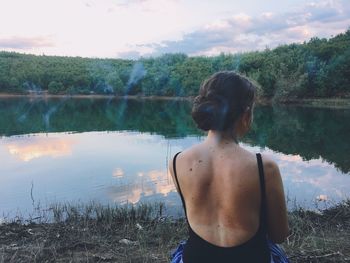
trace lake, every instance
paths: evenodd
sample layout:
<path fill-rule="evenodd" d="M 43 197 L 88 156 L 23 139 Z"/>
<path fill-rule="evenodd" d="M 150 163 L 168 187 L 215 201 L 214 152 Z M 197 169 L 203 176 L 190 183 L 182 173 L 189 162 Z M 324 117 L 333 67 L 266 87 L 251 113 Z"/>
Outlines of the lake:
<path fill-rule="evenodd" d="M 205 134 L 197 129 L 190 116 L 191 102 L 175 100 L 95 99 L 75 99 L 69 98 L 51 99 L 34 97 L 32 98 L 0 98 L 0 217 L 11 218 L 18 216 L 28 216 L 38 204 L 43 207 L 58 202 L 67 202 L 71 203 L 96 201 L 100 203 L 134 204 L 152 202 L 162 202 L 166 205 L 167 213 L 171 215 L 178 215 L 182 213 L 180 199 L 167 172 L 167 163 L 175 153 L 203 140 Z M 304 208 L 322 208 L 336 203 L 349 197 L 350 177 L 350 110 L 288 106 L 259 106 L 255 108 L 253 128 L 240 144 L 249 150 L 268 155 L 278 163 L 282 174 L 289 210 L 298 205 Z"/>

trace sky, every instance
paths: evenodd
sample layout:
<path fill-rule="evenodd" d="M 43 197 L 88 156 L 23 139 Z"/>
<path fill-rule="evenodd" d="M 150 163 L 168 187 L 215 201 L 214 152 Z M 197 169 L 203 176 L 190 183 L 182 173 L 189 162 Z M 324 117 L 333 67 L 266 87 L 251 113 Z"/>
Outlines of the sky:
<path fill-rule="evenodd" d="M 99 0 L 0 0 L 0 50 L 41 55 L 48 55 L 136 59 L 140 57 L 158 56 L 165 53 L 184 53 L 190 56 L 204 55 L 211 56 L 223 53 L 233 53 L 272 48 L 282 44 L 307 41 L 313 37 L 329 38 L 350 28 L 350 0 L 320 0 L 316 1 L 296 0 L 246 0 L 242 1 L 230 0 Z"/>

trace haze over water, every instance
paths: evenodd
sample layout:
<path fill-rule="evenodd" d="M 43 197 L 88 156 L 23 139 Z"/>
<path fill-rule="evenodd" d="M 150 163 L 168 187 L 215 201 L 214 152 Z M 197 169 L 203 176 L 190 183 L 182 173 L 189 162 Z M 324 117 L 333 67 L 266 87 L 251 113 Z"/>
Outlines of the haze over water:
<path fill-rule="evenodd" d="M 175 215 L 181 213 L 180 199 L 167 172 L 167 163 L 175 153 L 203 140 L 205 134 L 197 130 L 190 116 L 190 102 L 171 100 L 167 101 L 145 100 L 89 99 L 38 99 L 0 99 L 0 217 L 13 217 L 18 214 L 29 215 L 33 209 L 33 202 L 44 206 L 57 202 L 88 202 L 93 201 L 118 204 L 148 202 L 164 202 L 167 208 L 167 213 Z M 338 202 L 349 196 L 350 176 L 350 162 L 348 156 L 350 145 L 348 138 L 350 131 L 350 109 L 323 109 L 289 106 L 267 107 L 255 108 L 253 130 L 243 139 L 242 146 L 254 152 L 260 152 L 270 156 L 279 164 L 290 209 L 297 205 L 307 208 L 321 208 Z M 316 201 L 320 199 L 328 201 Z"/>

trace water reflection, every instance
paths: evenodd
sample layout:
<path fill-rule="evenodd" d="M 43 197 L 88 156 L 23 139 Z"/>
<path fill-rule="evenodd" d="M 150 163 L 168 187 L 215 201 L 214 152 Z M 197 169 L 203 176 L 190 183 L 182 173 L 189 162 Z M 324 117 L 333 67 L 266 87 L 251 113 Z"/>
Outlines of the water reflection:
<path fill-rule="evenodd" d="M 8 150 L 10 154 L 16 156 L 21 160 L 27 162 L 33 159 L 39 158 L 45 156 L 49 156 L 55 158 L 65 156 L 72 154 L 72 145 L 76 142 L 72 139 L 54 138 L 50 137 L 50 138 L 38 135 L 38 136 L 21 137 L 14 139 L 11 138 L 5 141 L 4 145 Z"/>
<path fill-rule="evenodd" d="M 297 204 L 306 207 L 313 208 L 316 201 L 327 201 L 330 203 L 335 203 L 344 199 L 349 198 L 348 186 L 350 185 L 350 179 L 349 174 L 344 174 L 332 164 L 329 163 L 321 158 L 309 160 L 303 160 L 299 155 L 286 155 L 282 153 L 275 152 L 265 147 L 262 152 L 277 162 L 279 166 L 282 175 L 286 193 L 288 199 L 295 200 Z M 291 203 L 290 208 L 295 204 Z M 254 146 L 250 149 L 253 150 Z"/>
<path fill-rule="evenodd" d="M 120 178 L 124 176 L 124 173 L 122 169 L 120 168 L 118 168 L 114 170 L 113 173 L 113 177 L 118 178 Z"/>
<path fill-rule="evenodd" d="M 33 182 L 35 200 L 46 203 L 61 201 L 87 201 L 96 200 L 103 203 L 115 202 L 120 203 L 132 203 L 162 201 L 171 209 L 181 211 L 180 199 L 167 172 L 167 163 L 174 154 L 200 141 L 203 135 L 194 125 L 190 117 L 190 103 L 177 101 L 97 100 L 51 100 L 28 101 L 23 99 L 0 100 L 0 175 L 0 213 L 7 213 L 17 209 L 24 211 L 31 209 L 30 190 Z M 313 208 L 317 202 L 337 202 L 347 197 L 350 180 L 349 142 L 350 126 L 350 110 L 339 110 L 285 107 L 258 107 L 255 112 L 255 118 L 252 131 L 246 136 L 242 145 L 253 152 L 261 152 L 276 160 L 280 167 L 287 196 L 299 205 Z M 56 110 L 50 117 L 50 132 L 42 116 L 49 111 L 54 106 Z M 19 118 L 25 113 L 26 118 Z"/>
<path fill-rule="evenodd" d="M 303 160 L 309 160 L 322 158 L 333 164 L 344 173 L 350 172 L 350 159 L 346 156 L 350 149 L 350 143 L 348 136 L 350 133 L 350 109 L 321 109 L 297 107 L 285 106 L 278 106 L 274 107 L 261 107 L 255 111 L 253 128 L 244 141 L 262 147 L 268 147 L 275 151 L 284 153 L 290 155 L 297 155 L 301 156 Z"/>
<path fill-rule="evenodd" d="M 123 204 L 128 203 L 135 204 L 150 197 L 154 198 L 155 195 L 159 195 L 157 196 L 165 200 L 169 193 L 175 192 L 175 188 L 173 183 L 171 179 L 166 171 L 160 171 L 154 170 L 147 172 L 140 172 L 136 174 L 138 175 L 133 177 L 133 181 L 131 184 L 127 178 L 123 181 L 118 181 L 118 184 L 107 188 L 107 193 L 110 198 L 115 202 Z"/>
<path fill-rule="evenodd" d="M 180 138 L 188 136 L 199 136 L 204 135 L 195 126 L 190 116 L 191 104 L 185 101 L 176 101 L 97 99 L 99 100 L 81 99 L 55 99 L 30 101 L 26 99 L 0 99 L 0 136 L 7 136 L 43 132 L 60 132 L 117 131 L 132 131 L 162 135 L 168 138 Z M 333 164 L 344 173 L 350 172 L 350 160 L 348 156 L 350 149 L 350 142 L 348 138 L 350 131 L 350 109 L 323 109 L 283 106 L 267 107 L 256 107 L 254 114 L 254 123 L 251 131 L 243 141 L 249 144 L 264 147 L 290 155 L 298 155 L 304 160 L 309 160 L 321 158 Z M 56 110 L 51 116 L 49 130 L 43 116 L 52 109 Z M 24 120 L 18 121 L 23 114 L 27 115 Z"/>

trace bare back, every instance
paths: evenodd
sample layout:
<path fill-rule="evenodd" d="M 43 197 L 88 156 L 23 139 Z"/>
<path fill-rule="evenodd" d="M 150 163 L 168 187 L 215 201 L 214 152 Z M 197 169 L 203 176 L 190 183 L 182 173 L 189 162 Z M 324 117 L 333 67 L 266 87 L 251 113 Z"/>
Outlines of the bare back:
<path fill-rule="evenodd" d="M 192 229 L 201 237 L 211 243 L 218 246 L 227 247 L 239 245 L 247 241 L 254 236 L 259 227 L 261 195 L 257 161 L 255 154 L 249 152 L 234 143 L 214 144 L 209 141 L 204 141 L 203 143 L 196 145 L 181 153 L 177 158 L 176 167 L 179 182 L 186 204 L 188 221 Z M 174 175 L 172 168 L 171 171 L 172 175 Z"/>

